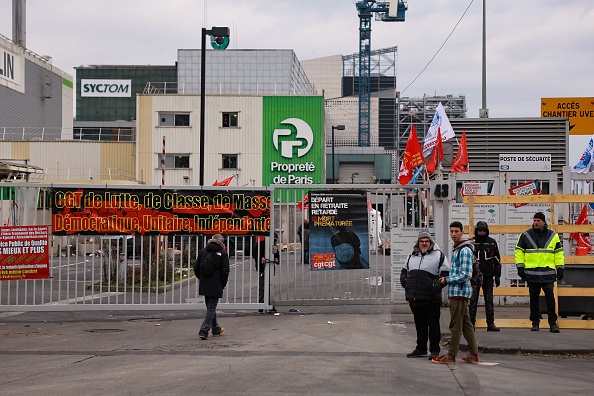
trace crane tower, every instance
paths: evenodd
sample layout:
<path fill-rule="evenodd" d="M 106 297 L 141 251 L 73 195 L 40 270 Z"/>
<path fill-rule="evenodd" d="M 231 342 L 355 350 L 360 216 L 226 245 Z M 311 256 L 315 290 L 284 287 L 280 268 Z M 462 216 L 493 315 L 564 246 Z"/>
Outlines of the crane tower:
<path fill-rule="evenodd" d="M 408 7 L 406 0 L 393 0 L 392 5 L 388 2 L 373 0 L 361 0 L 356 3 L 360 21 L 359 64 L 359 89 L 358 96 L 359 100 L 358 147 L 370 147 L 370 82 L 371 38 L 371 17 L 374 12 L 375 19 L 386 22 L 403 22 L 405 19 L 405 13 Z"/>

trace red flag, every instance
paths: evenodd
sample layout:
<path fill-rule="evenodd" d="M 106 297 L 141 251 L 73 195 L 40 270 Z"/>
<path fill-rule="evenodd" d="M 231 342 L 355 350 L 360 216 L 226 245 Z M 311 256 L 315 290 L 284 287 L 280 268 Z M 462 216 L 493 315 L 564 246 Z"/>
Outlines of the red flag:
<path fill-rule="evenodd" d="M 588 224 L 587 206 L 589 205 L 585 204 L 582 209 L 575 224 L 578 225 L 583 225 Z M 578 241 L 578 245 L 583 237 L 583 233 L 571 233 L 569 237 L 575 239 Z M 588 240 L 588 244 L 589 246 L 589 242 Z"/>
<path fill-rule="evenodd" d="M 308 194 L 306 194 L 301 201 L 297 203 L 297 205 L 300 211 L 303 211 L 304 209 L 308 209 L 309 206 L 308 201 Z"/>
<path fill-rule="evenodd" d="M 217 181 L 214 182 L 212 186 L 229 186 L 232 180 L 233 180 L 233 176 L 231 176 L 219 182 Z"/>
<path fill-rule="evenodd" d="M 426 169 L 428 173 L 433 174 L 443 159 L 444 153 L 442 138 L 440 128 L 438 128 L 437 136 L 436 140 L 436 144 L 434 148 L 430 159 L 427 164 Z"/>
<path fill-rule="evenodd" d="M 407 143 L 406 149 L 402 158 L 398 179 L 399 183 L 402 185 L 408 184 L 412 180 L 413 174 L 413 169 L 423 164 L 424 162 L 423 156 L 414 125 L 412 126 Z"/>
<path fill-rule="evenodd" d="M 453 162 L 451 167 L 451 171 L 456 173 L 461 172 L 469 172 L 469 168 L 468 153 L 466 139 L 465 130 L 462 135 L 461 142 L 460 142 L 457 154 Z"/>

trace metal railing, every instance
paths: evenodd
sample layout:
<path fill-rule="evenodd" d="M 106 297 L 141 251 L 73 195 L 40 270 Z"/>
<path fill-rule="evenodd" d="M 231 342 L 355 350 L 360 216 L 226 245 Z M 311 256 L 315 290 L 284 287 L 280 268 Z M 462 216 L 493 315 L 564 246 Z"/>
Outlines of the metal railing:
<path fill-rule="evenodd" d="M 46 127 L 0 127 L 0 140 L 7 141 L 44 141 L 67 140 L 92 141 L 105 141 L 134 142 L 136 139 L 136 128 L 130 128 L 105 127 L 97 128 L 88 127 L 70 128 Z"/>

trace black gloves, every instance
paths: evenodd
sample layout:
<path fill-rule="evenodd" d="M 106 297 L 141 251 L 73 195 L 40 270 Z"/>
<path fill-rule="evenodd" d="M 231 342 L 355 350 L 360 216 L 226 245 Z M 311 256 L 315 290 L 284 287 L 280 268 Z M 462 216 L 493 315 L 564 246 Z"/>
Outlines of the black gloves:
<path fill-rule="evenodd" d="M 557 280 L 562 280 L 564 277 L 564 268 L 562 267 L 558 268 L 557 269 Z"/>
<path fill-rule="evenodd" d="M 524 268 L 519 268 L 517 269 L 518 273 L 518 274 L 523 281 L 525 277 L 525 275 Z"/>
<path fill-rule="evenodd" d="M 495 277 L 495 286 L 498 287 L 500 286 L 500 277 Z"/>

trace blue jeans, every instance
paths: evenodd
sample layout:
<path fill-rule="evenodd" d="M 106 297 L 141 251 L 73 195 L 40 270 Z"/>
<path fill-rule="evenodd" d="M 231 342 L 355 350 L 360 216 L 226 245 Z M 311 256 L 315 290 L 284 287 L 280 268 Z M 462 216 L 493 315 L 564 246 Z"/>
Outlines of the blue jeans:
<path fill-rule="evenodd" d="M 219 298 L 217 297 L 204 296 L 205 300 L 205 304 L 207 309 L 205 318 L 202 324 L 199 332 L 199 336 L 208 336 L 210 330 L 212 329 L 213 335 L 217 335 L 221 332 L 221 328 L 217 322 L 216 315 L 216 309 L 218 304 Z"/>

